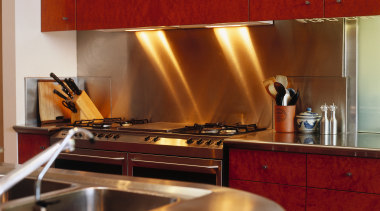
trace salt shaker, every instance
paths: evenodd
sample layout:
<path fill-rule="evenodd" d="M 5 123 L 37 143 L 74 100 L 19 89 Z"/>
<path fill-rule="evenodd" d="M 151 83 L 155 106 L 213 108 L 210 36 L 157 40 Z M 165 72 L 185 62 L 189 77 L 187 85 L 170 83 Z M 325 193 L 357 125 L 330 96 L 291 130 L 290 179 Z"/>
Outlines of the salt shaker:
<path fill-rule="evenodd" d="M 333 105 L 329 106 L 330 112 L 331 110 L 330 123 L 330 134 L 337 134 L 337 121 L 335 116 L 335 112 L 337 108 L 337 107 L 333 102 Z"/>
<path fill-rule="evenodd" d="M 330 134 L 330 123 L 328 117 L 327 118 L 328 107 L 325 102 L 325 104 L 320 107 L 322 111 L 323 115 L 322 113 L 322 118 L 320 122 L 320 134 Z"/>

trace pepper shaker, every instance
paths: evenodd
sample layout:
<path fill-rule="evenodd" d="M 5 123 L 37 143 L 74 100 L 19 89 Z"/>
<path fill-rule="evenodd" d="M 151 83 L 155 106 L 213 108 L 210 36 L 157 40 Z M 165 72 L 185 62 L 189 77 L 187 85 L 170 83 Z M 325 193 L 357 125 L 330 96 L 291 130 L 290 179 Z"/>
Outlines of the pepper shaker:
<path fill-rule="evenodd" d="M 326 104 L 326 103 L 320 107 L 322 111 L 323 115 L 322 113 L 322 118 L 320 122 L 320 134 L 329 134 L 330 132 L 330 124 L 327 114 L 328 110 L 328 106 Z"/>
<path fill-rule="evenodd" d="M 337 107 L 333 102 L 333 105 L 329 106 L 330 112 L 331 110 L 330 123 L 330 133 L 333 134 L 337 134 L 337 121 L 335 115 Z"/>

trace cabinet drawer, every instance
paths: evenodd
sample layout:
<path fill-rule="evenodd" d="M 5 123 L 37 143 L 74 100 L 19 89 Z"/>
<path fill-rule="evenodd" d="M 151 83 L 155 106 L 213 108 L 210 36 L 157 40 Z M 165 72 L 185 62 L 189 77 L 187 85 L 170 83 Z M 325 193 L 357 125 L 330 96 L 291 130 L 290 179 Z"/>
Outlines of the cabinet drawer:
<path fill-rule="evenodd" d="M 229 184 L 231 188 L 235 188 L 257 194 L 264 197 L 268 198 L 276 202 L 282 206 L 286 210 L 290 210 L 294 211 L 299 210 L 305 210 L 306 196 L 306 187 L 302 187 L 285 185 L 273 184 L 269 183 L 255 182 L 235 180 L 230 180 Z"/>
<path fill-rule="evenodd" d="M 361 158 L 337 156 L 319 155 L 308 155 L 307 160 L 307 186 L 312 187 L 325 188 L 339 190 L 345 190 L 372 193 L 380 193 L 380 160 L 376 159 Z"/>
<path fill-rule="evenodd" d="M 350 0 L 342 0 L 339 2 L 336 0 L 325 0 L 325 17 L 339 17 L 358 16 L 375 15 L 379 15 L 380 13 L 380 4 L 379 0 L 368 0 L 364 1 Z"/>
<path fill-rule="evenodd" d="M 307 188 L 307 201 L 306 205 L 308 211 L 333 210 L 357 211 L 362 210 L 380 210 L 380 195 L 372 194 L 361 193 L 331 190 L 321 189 Z"/>
<path fill-rule="evenodd" d="M 306 186 L 306 154 L 281 152 L 263 151 L 249 150 L 235 149 L 231 149 L 229 153 L 229 179 L 235 179 L 257 181 L 293 185 Z"/>

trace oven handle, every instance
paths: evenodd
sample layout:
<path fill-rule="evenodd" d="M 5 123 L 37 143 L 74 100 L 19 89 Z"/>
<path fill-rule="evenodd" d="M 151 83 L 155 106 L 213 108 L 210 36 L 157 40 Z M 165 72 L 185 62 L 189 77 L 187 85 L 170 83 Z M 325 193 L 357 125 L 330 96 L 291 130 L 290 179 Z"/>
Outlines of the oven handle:
<path fill-rule="evenodd" d="M 62 154 L 61 152 L 58 158 L 60 159 L 64 159 L 77 160 L 89 162 L 97 162 L 111 164 L 122 164 L 125 159 L 124 157 L 108 157 L 91 155 L 87 155 L 77 154 L 67 153 L 63 152 Z"/>
<path fill-rule="evenodd" d="M 130 159 L 133 164 L 133 166 L 143 167 L 161 169 L 172 170 L 183 171 L 192 172 L 205 173 L 209 173 L 216 174 L 220 168 L 220 166 L 216 165 L 212 165 L 208 166 L 200 165 L 189 164 L 177 163 L 164 162 L 147 160 L 134 159 Z"/>

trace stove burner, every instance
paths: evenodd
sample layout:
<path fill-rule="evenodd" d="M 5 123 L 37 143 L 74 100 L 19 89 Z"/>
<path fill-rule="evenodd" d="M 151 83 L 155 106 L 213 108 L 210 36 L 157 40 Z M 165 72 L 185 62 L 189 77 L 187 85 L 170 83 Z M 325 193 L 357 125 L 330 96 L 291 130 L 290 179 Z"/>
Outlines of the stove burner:
<path fill-rule="evenodd" d="M 126 121 L 121 118 L 103 118 L 105 119 L 101 119 L 85 120 L 75 121 L 73 124 L 74 127 L 87 127 L 95 129 L 100 129 L 113 128 L 127 125 L 134 124 L 143 124 L 148 123 L 148 120 L 147 119 L 143 119 L 139 120 L 133 119 Z"/>
<path fill-rule="evenodd" d="M 256 124 L 251 124 L 243 125 L 239 123 L 238 123 L 234 125 L 229 125 L 221 123 L 207 123 L 203 125 L 201 124 L 195 124 L 192 126 L 186 126 L 177 130 L 173 131 L 175 133 L 192 134 L 213 135 L 233 135 L 251 132 L 262 130 L 257 128 Z"/>

